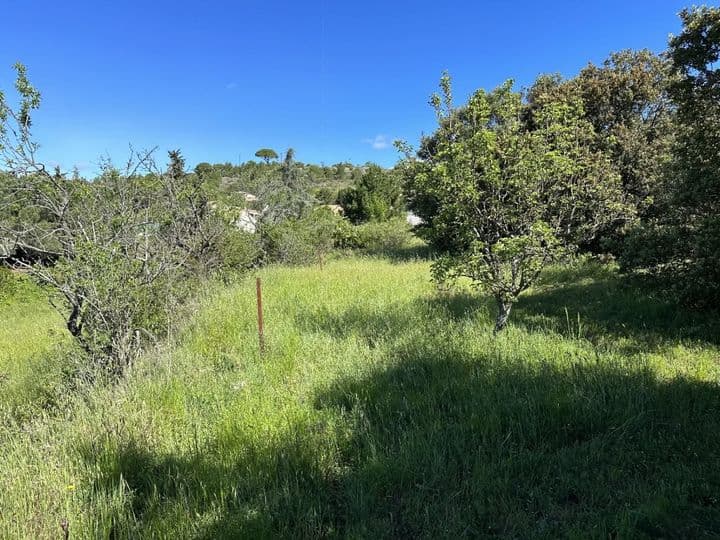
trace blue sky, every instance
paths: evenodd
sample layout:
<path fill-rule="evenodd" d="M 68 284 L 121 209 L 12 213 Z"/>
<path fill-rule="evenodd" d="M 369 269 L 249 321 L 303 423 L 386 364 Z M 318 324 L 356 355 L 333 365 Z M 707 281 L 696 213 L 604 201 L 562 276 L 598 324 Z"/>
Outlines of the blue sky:
<path fill-rule="evenodd" d="M 101 154 L 123 163 L 130 143 L 139 148 L 181 149 L 191 167 L 199 161 L 220 162 L 251 159 L 258 147 L 295 148 L 298 159 L 309 162 L 372 161 L 391 166 L 398 158 L 390 142 L 397 137 L 416 143 L 421 133 L 433 130 L 434 115 L 427 102 L 444 68 L 451 72 L 458 101 L 479 87 L 491 88 L 510 78 L 525 87 L 540 73 L 553 72 L 571 76 L 589 61 L 600 63 L 610 51 L 626 48 L 664 49 L 669 33 L 679 31 L 677 12 L 690 3 L 666 0 L 583 1 L 373 1 L 352 2 L 323 0 L 305 2 L 257 1 L 63 1 L 3 0 L 3 29 L 0 35 L 0 88 L 9 95 L 13 80 L 12 64 L 19 60 L 27 65 L 32 82 L 43 92 L 43 103 L 35 121 L 35 134 L 42 147 L 42 158 L 67 168 L 78 165 L 85 174 L 93 174 Z"/>

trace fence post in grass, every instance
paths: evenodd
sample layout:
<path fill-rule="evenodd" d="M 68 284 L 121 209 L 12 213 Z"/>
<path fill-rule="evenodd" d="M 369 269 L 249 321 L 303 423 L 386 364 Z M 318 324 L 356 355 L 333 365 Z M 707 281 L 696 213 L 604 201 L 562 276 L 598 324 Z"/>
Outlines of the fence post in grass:
<path fill-rule="evenodd" d="M 262 291 L 261 280 L 258 276 L 256 279 L 257 307 L 258 328 L 259 346 L 260 354 L 264 354 L 265 350 L 264 329 L 263 315 L 262 298 Z"/>

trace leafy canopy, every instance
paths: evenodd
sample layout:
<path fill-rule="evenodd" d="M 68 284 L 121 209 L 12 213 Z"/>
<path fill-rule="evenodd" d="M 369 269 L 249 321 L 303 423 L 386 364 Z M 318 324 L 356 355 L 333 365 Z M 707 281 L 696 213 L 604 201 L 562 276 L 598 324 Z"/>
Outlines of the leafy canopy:
<path fill-rule="evenodd" d="M 370 221 L 384 221 L 399 213 L 402 207 L 400 185 L 393 171 L 387 171 L 376 165 L 370 164 L 360 179 L 352 186 L 340 192 L 338 198 L 348 218 L 355 223 Z"/>
<path fill-rule="evenodd" d="M 677 134 L 673 149 L 673 158 L 663 187 L 668 199 L 665 212 L 638 229 L 628 244 L 623 260 L 627 267 L 648 270 L 664 279 L 689 303 L 696 306 L 716 307 L 720 301 L 720 190 L 720 68 L 720 8 L 701 7 L 682 11 L 683 31 L 671 39 L 668 53 L 677 77 L 668 88 L 677 110 Z"/>
<path fill-rule="evenodd" d="M 271 160 L 278 159 L 278 154 L 272 149 L 267 148 L 263 148 L 258 150 L 255 154 L 255 156 L 263 159 L 267 164 Z"/>
<path fill-rule="evenodd" d="M 584 117 L 582 101 L 574 95 L 549 95 L 530 110 L 522 94 L 512 91 L 512 80 L 491 92 L 480 90 L 472 95 L 465 106 L 453 107 L 450 78 L 444 74 L 440 83 L 442 93 L 430 98 L 439 122 L 436 132 L 423 140 L 417 156 L 408 155 L 405 161 L 406 192 L 410 208 L 425 221 L 419 232 L 445 254 L 434 266 L 434 276 L 439 280 L 465 275 L 494 296 L 498 304 L 497 331 L 505 326 L 512 305 L 520 293 L 529 287 L 546 264 L 580 242 L 591 238 L 623 209 L 620 178 L 612 169 L 606 156 L 592 149 L 593 127 Z"/>

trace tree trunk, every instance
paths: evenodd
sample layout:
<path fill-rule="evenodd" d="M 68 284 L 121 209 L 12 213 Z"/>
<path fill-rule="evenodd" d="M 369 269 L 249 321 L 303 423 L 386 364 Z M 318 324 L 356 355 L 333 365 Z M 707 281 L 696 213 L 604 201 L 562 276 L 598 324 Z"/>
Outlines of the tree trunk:
<path fill-rule="evenodd" d="M 82 325 L 80 319 L 81 306 L 81 302 L 73 303 L 72 306 L 71 312 L 67 318 L 66 325 L 67 329 L 73 337 L 78 338 L 81 336 L 82 329 Z"/>
<path fill-rule="evenodd" d="M 512 302 L 505 300 L 497 299 L 498 312 L 497 314 L 494 332 L 496 334 L 502 330 L 506 325 L 508 321 L 510 314 L 512 306 Z"/>

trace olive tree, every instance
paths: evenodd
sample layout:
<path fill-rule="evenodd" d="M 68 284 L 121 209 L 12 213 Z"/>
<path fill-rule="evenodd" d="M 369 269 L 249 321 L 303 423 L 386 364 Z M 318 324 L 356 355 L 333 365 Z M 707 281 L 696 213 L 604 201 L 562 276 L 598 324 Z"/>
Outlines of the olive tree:
<path fill-rule="evenodd" d="M 433 265 L 434 277 L 439 280 L 461 276 L 469 277 L 476 286 L 492 294 L 497 303 L 496 333 L 505 327 L 513 305 L 521 293 L 531 286 L 545 265 L 580 242 L 591 238 L 623 208 L 620 178 L 612 169 L 606 156 L 592 149 L 593 128 L 584 118 L 581 100 L 571 95 L 542 100 L 530 112 L 522 94 L 513 91 L 511 81 L 491 92 L 478 90 L 462 108 L 453 106 L 450 79 L 446 74 L 441 80 L 441 93 L 430 98 L 437 115 L 438 128 L 432 135 L 423 139 L 419 151 L 414 155 L 405 147 L 406 157 L 402 165 L 406 180 L 405 191 L 409 207 L 424 220 L 420 233 L 445 254 Z"/>

